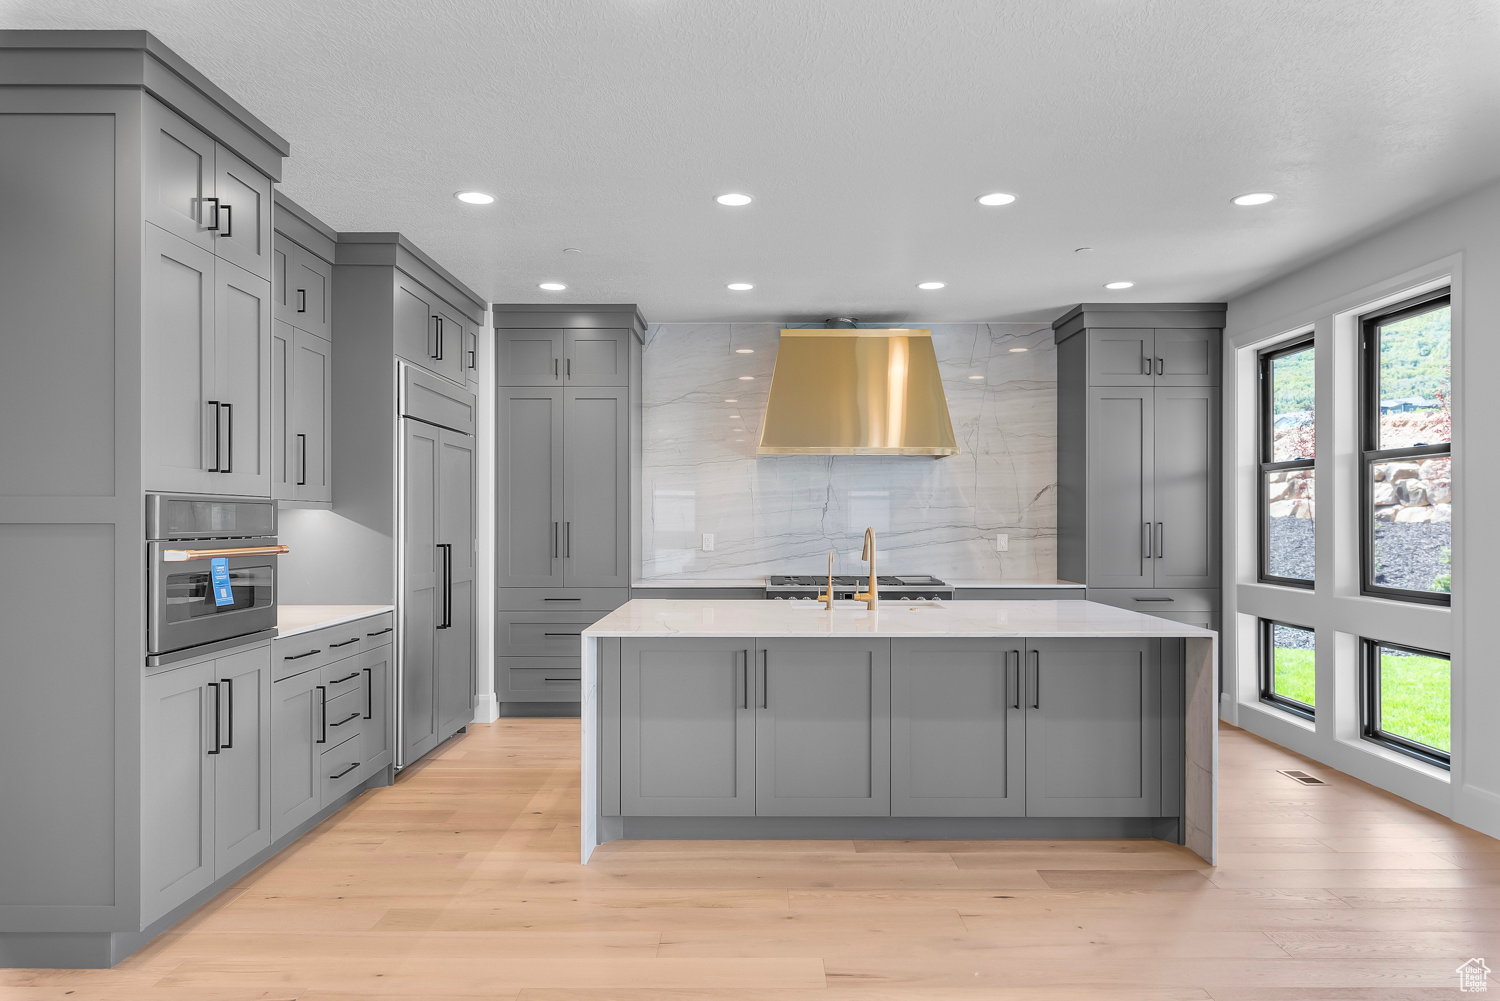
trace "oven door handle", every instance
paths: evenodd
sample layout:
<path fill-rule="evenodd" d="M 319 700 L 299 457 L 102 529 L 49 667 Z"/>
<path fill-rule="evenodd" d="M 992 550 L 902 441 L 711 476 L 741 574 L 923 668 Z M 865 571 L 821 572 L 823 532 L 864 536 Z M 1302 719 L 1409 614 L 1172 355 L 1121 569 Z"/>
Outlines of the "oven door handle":
<path fill-rule="evenodd" d="M 163 562 L 181 562 L 232 556 L 267 556 L 288 554 L 291 550 L 288 545 L 198 550 L 165 550 L 162 555 Z"/>

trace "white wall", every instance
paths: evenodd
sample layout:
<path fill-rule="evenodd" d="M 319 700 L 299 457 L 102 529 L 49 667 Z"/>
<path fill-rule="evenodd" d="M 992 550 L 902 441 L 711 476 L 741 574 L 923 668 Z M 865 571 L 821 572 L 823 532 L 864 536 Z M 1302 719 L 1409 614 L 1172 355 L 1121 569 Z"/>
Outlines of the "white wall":
<path fill-rule="evenodd" d="M 1229 302 L 1226 361 L 1226 571 L 1225 588 L 1226 718 L 1291 748 L 1500 837 L 1500 683 L 1500 670 L 1487 642 L 1488 624 L 1500 605 L 1500 526 L 1488 510 L 1473 510 L 1468 500 L 1500 496 L 1500 393 L 1490 387 L 1500 369 L 1500 184 L 1495 184 L 1394 226 Z M 1451 611 L 1359 596 L 1356 406 L 1357 314 L 1452 279 L 1454 486 Z M 1317 341 L 1318 443 L 1318 580 L 1314 593 L 1255 584 L 1255 353 L 1283 338 L 1313 330 Z M 1453 668 L 1453 768 L 1450 775 L 1359 739 L 1355 668 L 1359 635 L 1451 651 Z M 1258 703 L 1254 622 L 1257 615 L 1317 626 L 1317 724 L 1307 724 Z"/>

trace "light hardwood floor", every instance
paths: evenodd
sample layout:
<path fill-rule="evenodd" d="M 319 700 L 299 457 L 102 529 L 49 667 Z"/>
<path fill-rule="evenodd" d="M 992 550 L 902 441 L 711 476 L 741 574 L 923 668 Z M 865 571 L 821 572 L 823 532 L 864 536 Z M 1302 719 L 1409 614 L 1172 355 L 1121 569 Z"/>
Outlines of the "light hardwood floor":
<path fill-rule="evenodd" d="M 1418 999 L 1458 997 L 1456 966 L 1478 955 L 1500 970 L 1500 843 L 1231 727 L 1222 728 L 1222 864 L 1215 869 L 1179 847 L 1153 841 L 612 843 L 587 868 L 578 866 L 578 724 L 567 720 L 509 720 L 472 728 L 388 788 L 368 793 L 144 950 L 110 971 L 0 971 L 0 999 L 190 1001 L 492 998 L 531 1001 L 1042 1001 L 1046 999 Z M 1275 770 L 1301 767 L 1328 780 L 1327 787 L 1302 787 Z"/>

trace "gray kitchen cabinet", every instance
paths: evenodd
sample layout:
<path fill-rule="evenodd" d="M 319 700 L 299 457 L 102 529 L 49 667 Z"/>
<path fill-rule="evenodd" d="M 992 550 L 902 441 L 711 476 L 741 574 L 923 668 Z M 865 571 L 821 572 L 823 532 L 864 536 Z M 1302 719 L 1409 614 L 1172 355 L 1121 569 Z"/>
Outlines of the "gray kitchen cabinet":
<path fill-rule="evenodd" d="M 752 706 L 750 673 L 755 657 L 751 639 L 624 640 L 620 670 L 620 764 L 621 814 L 627 816 L 750 816 L 756 813 L 756 711 Z"/>
<path fill-rule="evenodd" d="M 461 384 L 467 381 L 467 325 L 458 311 L 439 301 L 435 305 L 434 319 L 437 329 L 434 334 L 435 343 L 440 344 L 440 357 L 437 361 L 434 371 Z"/>
<path fill-rule="evenodd" d="M 212 884 L 216 875 L 215 810 L 214 797 L 215 765 L 222 722 L 218 715 L 221 706 L 214 680 L 214 661 L 147 676 L 142 688 L 141 767 L 141 908 L 144 921 L 153 920 Z"/>
<path fill-rule="evenodd" d="M 271 696 L 271 831 L 273 840 L 280 840 L 316 815 L 321 805 L 321 781 L 318 771 L 318 760 L 322 737 L 325 686 L 321 686 L 321 671 L 315 669 L 273 682 Z"/>
<path fill-rule="evenodd" d="M 445 428 L 440 436 L 437 538 L 444 551 L 446 587 L 442 602 L 444 619 L 436 628 L 438 715 L 441 734 L 448 735 L 473 722 L 475 694 L 475 552 L 475 463 L 474 438 Z"/>
<path fill-rule="evenodd" d="M 216 263 L 215 378 L 214 398 L 219 404 L 224 450 L 217 455 L 218 473 L 213 485 L 216 493 L 262 496 L 270 495 L 270 376 L 271 298 L 270 282 L 222 260 Z"/>
<path fill-rule="evenodd" d="M 1155 523 L 1151 567 L 1156 588 L 1217 588 L 1220 583 L 1221 515 L 1220 441 L 1220 390 L 1215 387 L 1159 387 L 1154 390 L 1151 457 L 1152 503 Z"/>
<path fill-rule="evenodd" d="M 497 333 L 498 371 L 499 385 L 503 387 L 550 387 L 563 385 L 564 330 L 559 328 L 498 328 Z"/>
<path fill-rule="evenodd" d="M 278 240 L 277 259 L 274 272 L 280 280 L 276 297 L 277 317 L 300 329 L 325 339 L 331 339 L 332 264 L 294 243 Z"/>
<path fill-rule="evenodd" d="M 577 666 L 581 655 L 581 633 L 605 614 L 597 611 L 573 609 L 568 610 L 518 611 L 501 611 L 496 613 L 497 631 L 496 654 L 503 657 L 569 657 L 573 666 Z"/>
<path fill-rule="evenodd" d="M 496 407 L 498 422 L 496 469 L 497 481 L 497 587 L 558 587 L 564 583 L 561 530 L 563 518 L 564 476 L 564 434 L 563 391 L 558 389 L 503 388 L 498 391 Z"/>
<path fill-rule="evenodd" d="M 1191 386 L 1202 387 L 1219 386 L 1221 379 L 1221 354 L 1222 334 L 1219 328 L 1170 328 L 1155 328 L 1153 340 L 1156 363 L 1155 385 L 1159 387 L 1178 387 Z"/>
<path fill-rule="evenodd" d="M 508 657 L 496 656 L 495 681 L 498 700 L 502 702 L 575 703 L 581 701 L 581 659 L 576 656 Z"/>
<path fill-rule="evenodd" d="M 213 139 L 156 101 L 146 100 L 143 107 L 143 141 L 144 215 L 146 221 L 210 253 L 214 252 L 214 233 L 206 227 L 212 223 L 214 190 L 216 144 Z"/>
<path fill-rule="evenodd" d="M 1088 585 L 1103 587 L 1149 586 L 1153 583 L 1152 542 L 1155 518 L 1153 505 L 1154 389 L 1123 388 L 1095 388 L 1088 390 L 1088 494 L 1101 500 L 1088 508 Z"/>
<path fill-rule="evenodd" d="M 396 282 L 395 325 L 396 340 L 395 347 L 398 356 L 429 371 L 460 383 L 464 381 L 462 366 L 463 325 L 436 294 L 405 275 L 398 275 Z"/>
<path fill-rule="evenodd" d="M 1024 640 L 963 639 L 891 640 L 891 815 L 900 817 L 1023 816 L 1026 811 L 1026 712 L 1022 700 L 1022 670 L 1026 645 Z"/>
<path fill-rule="evenodd" d="M 365 708 L 363 737 L 365 742 L 366 764 L 366 778 L 392 763 L 392 712 L 391 699 L 394 674 L 393 645 L 386 644 L 374 649 L 367 650 L 359 655 L 358 667 L 365 675 Z"/>
<path fill-rule="evenodd" d="M 270 845 L 272 831 L 271 776 L 271 665 L 269 647 L 265 646 L 220 658 L 214 662 L 214 677 L 220 687 L 223 703 L 224 730 L 221 751 L 215 758 L 215 815 L 216 875 L 225 875 Z"/>
<path fill-rule="evenodd" d="M 271 463 L 271 496 L 276 499 L 292 499 L 295 495 L 300 466 L 296 440 L 290 434 L 295 422 L 293 408 L 295 400 L 293 389 L 297 331 L 283 320 L 273 318 L 270 359 L 271 393 L 270 397 L 272 454 Z"/>
<path fill-rule="evenodd" d="M 1097 816 L 1102 817 L 1153 817 L 1162 815 L 1162 704 L 1160 641 L 1123 639 L 1101 640 L 1035 639 L 1028 640 L 1025 693 L 1026 717 L 1026 814 L 1037 817 Z"/>
<path fill-rule="evenodd" d="M 563 438 L 563 583 L 571 587 L 627 587 L 630 583 L 630 537 L 629 392 L 625 389 L 565 390 Z"/>
<path fill-rule="evenodd" d="M 1093 386 L 1143 387 L 1153 385 L 1154 373 L 1154 357 L 1153 334 L 1152 329 L 1114 328 L 1093 328 L 1088 331 L 1088 383 Z"/>
<path fill-rule="evenodd" d="M 468 321 L 464 325 L 463 348 L 463 366 L 466 381 L 472 386 L 477 386 L 480 380 L 479 341 L 481 326 Z"/>
<path fill-rule="evenodd" d="M 625 387 L 629 386 L 631 342 L 634 334 L 629 328 L 618 329 L 598 328 L 571 328 L 563 330 L 563 377 L 566 385 L 580 387 Z"/>
<path fill-rule="evenodd" d="M 756 706 L 756 814 L 762 816 L 889 816 L 891 812 L 891 667 L 889 639 L 760 639 L 752 696 Z"/>
<path fill-rule="evenodd" d="M 443 622 L 444 572 L 442 552 L 438 548 L 440 450 L 442 446 L 442 429 L 418 421 L 403 420 L 405 467 L 402 511 L 404 547 L 401 604 L 403 617 L 400 633 L 402 648 L 402 756 L 405 763 L 414 761 L 440 743 L 437 696 L 437 627 Z"/>
<path fill-rule="evenodd" d="M 305 501 L 332 501 L 332 466 L 329 442 L 332 419 L 332 345 L 327 340 L 299 329 L 296 333 L 292 366 L 291 418 L 284 446 L 289 452 L 292 497 Z"/>
<path fill-rule="evenodd" d="M 1174 327 L 1152 328 L 1117 327 L 1092 327 L 1087 330 L 1088 358 L 1088 385 L 1095 386 L 1134 387 L 1159 386 L 1218 386 L 1220 379 L 1220 354 L 1221 332 L 1218 328 Z"/>
<path fill-rule="evenodd" d="M 270 278 L 272 263 L 272 182 L 262 173 L 221 144 L 214 144 L 214 194 L 218 207 L 218 226 L 213 231 L 213 247 L 217 256 L 261 278 Z"/>

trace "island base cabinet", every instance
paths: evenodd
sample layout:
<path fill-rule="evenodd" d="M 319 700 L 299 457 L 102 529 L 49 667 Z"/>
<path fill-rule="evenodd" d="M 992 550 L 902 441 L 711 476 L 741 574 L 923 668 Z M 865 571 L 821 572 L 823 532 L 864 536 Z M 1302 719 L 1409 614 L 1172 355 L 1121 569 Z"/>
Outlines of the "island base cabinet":
<path fill-rule="evenodd" d="M 749 675 L 755 649 L 751 641 L 703 639 L 655 641 L 624 641 L 620 672 L 621 814 L 627 816 L 749 816 L 755 814 L 755 711 L 752 707 Z"/>
<path fill-rule="evenodd" d="M 1005 645 L 982 639 L 896 640 L 891 642 L 891 815 L 898 817 L 1018 817 L 1026 814 L 1026 712 L 1022 704 L 1021 672 L 1025 651 L 1024 640 Z"/>
<path fill-rule="evenodd" d="M 763 639 L 758 644 L 759 669 L 754 686 L 756 713 L 756 814 L 760 816 L 889 816 L 891 807 L 890 759 L 891 664 L 889 640 L 835 639 Z"/>
<path fill-rule="evenodd" d="M 1033 639 L 1027 643 L 1026 700 L 1026 814 L 1037 817 L 1154 817 L 1162 815 L 1162 697 L 1159 640 L 1093 640 Z"/>

